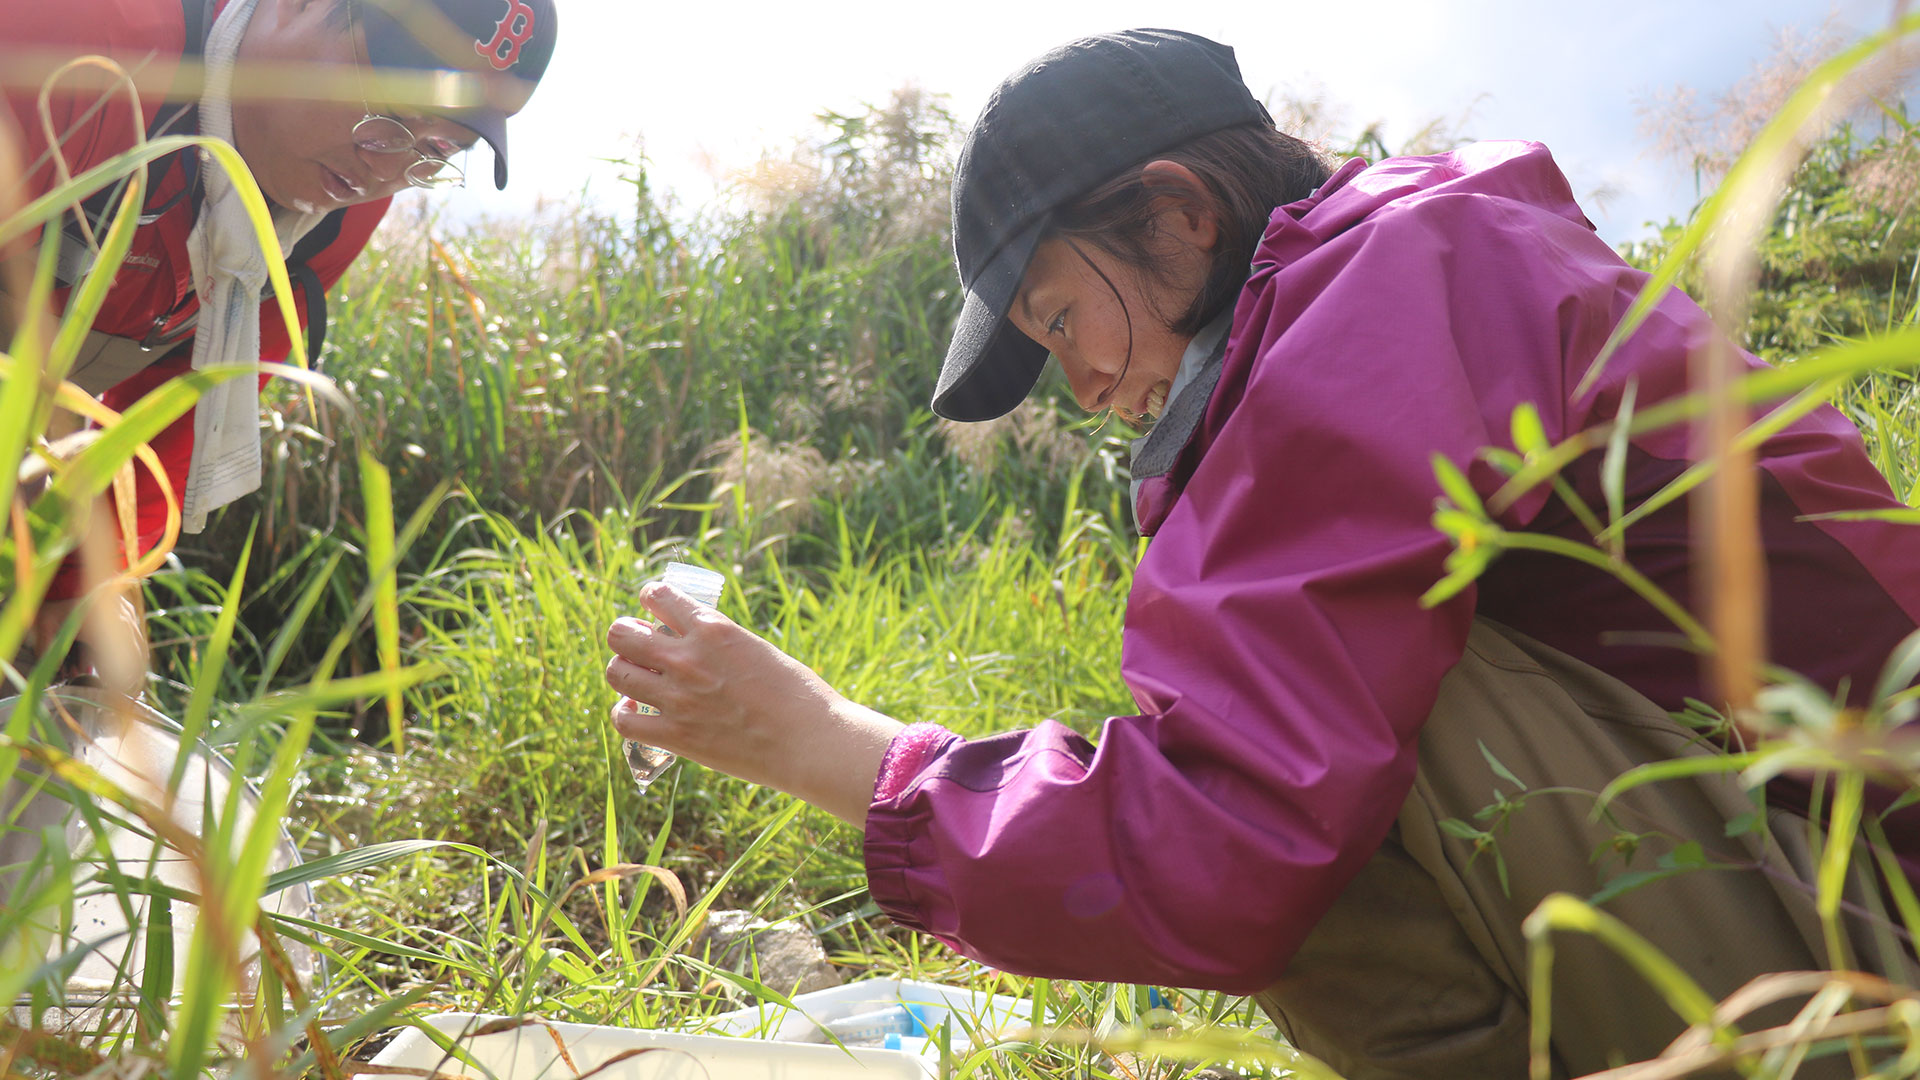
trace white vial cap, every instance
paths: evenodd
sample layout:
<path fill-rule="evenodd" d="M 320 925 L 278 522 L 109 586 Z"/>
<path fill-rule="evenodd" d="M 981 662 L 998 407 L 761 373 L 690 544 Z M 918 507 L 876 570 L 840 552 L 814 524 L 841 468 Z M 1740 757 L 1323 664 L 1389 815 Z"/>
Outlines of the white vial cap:
<path fill-rule="evenodd" d="M 669 562 L 660 580 L 686 594 L 697 602 L 710 607 L 717 606 L 725 584 L 725 577 L 717 571 L 682 562 Z"/>

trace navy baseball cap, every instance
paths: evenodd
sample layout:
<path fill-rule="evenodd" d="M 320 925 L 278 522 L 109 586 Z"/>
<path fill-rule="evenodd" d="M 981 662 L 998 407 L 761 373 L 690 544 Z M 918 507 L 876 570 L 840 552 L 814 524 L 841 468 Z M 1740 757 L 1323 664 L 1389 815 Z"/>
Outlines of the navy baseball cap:
<path fill-rule="evenodd" d="M 1194 34 L 1162 29 L 1138 29 L 1077 39 L 1032 61 L 998 86 L 971 130 L 959 158 L 953 186 L 954 253 L 965 297 L 931 402 L 935 414 L 957 421 L 989 420 L 1011 411 L 1031 391 L 1044 367 L 1049 351 L 1020 332 L 1006 318 L 1032 255 L 1052 223 L 1054 213 L 1130 167 L 1199 136 L 1241 124 L 1272 121 L 1266 109 L 1245 86 L 1231 48 Z"/>
<path fill-rule="evenodd" d="M 431 107 L 427 110 L 470 128 L 489 144 L 494 153 L 496 188 L 504 188 L 507 178 L 506 119 L 525 105 L 552 58 L 557 27 L 553 0 L 351 0 L 365 28 L 367 53 L 375 68 L 455 73 L 480 78 L 480 93 L 463 95 L 459 105 Z"/>

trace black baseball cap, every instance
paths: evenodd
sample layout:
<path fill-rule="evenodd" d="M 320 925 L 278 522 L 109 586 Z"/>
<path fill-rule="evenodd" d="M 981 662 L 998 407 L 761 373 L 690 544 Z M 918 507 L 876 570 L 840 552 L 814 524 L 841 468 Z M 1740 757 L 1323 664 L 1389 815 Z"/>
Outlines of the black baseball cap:
<path fill-rule="evenodd" d="M 374 68 L 442 72 L 479 77 L 479 92 L 461 95 L 459 105 L 429 107 L 430 111 L 474 130 L 494 151 L 496 188 L 504 188 L 507 178 L 506 119 L 525 105 L 552 58 L 557 26 L 553 0 L 351 0 L 364 27 L 368 54 Z"/>
<path fill-rule="evenodd" d="M 1033 389 L 1049 351 L 1020 332 L 1006 317 L 1034 251 L 1052 223 L 1055 212 L 1128 168 L 1192 139 L 1235 125 L 1273 121 L 1244 84 L 1231 48 L 1194 34 L 1162 29 L 1136 29 L 1078 39 L 1029 62 L 995 89 L 962 148 L 953 185 L 954 249 L 965 300 L 931 400 L 934 413 L 951 420 L 989 420 L 1011 411 Z"/>

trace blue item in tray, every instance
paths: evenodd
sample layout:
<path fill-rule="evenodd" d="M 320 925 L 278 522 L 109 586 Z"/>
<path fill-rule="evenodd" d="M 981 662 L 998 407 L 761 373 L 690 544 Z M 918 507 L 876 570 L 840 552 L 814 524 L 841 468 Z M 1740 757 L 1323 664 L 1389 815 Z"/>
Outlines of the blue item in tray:
<path fill-rule="evenodd" d="M 841 1042 L 850 1045 L 882 1045 L 890 1037 L 907 1036 L 925 1038 L 929 1034 L 926 1017 L 920 1006 L 908 1002 L 882 1009 L 859 1013 L 823 1022 L 821 1028 Z"/>

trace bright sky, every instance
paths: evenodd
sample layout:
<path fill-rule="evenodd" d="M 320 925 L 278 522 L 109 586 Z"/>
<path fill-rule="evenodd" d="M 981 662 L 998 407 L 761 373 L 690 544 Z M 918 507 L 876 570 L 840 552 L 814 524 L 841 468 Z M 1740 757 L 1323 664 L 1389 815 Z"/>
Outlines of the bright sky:
<path fill-rule="evenodd" d="M 1886 22 L 1894 0 L 1613 0 L 1603 4 L 1556 0 L 1238 0 L 1109 0 L 969 0 L 961 4 L 867 0 L 794 3 L 621 0 L 559 0 L 562 33 L 546 82 L 510 129 L 513 181 L 507 192 L 493 191 L 483 149 L 468 170 L 490 182 L 445 200 L 457 217 L 522 214 L 540 200 L 585 196 L 614 206 L 629 199 L 616 167 L 597 159 L 624 157 L 644 144 L 653 183 L 696 207 L 726 195 L 714 178 L 820 129 L 813 118 L 823 109 L 854 113 L 909 83 L 947 96 L 954 114 L 970 122 L 995 84 L 1023 62 L 1074 36 L 1132 26 L 1168 26 L 1200 33 L 1235 47 L 1244 76 L 1256 94 L 1320 95 L 1344 107 L 1348 130 L 1382 119 L 1391 146 L 1431 118 L 1468 116 L 1461 131 L 1472 138 L 1532 138 L 1550 146 L 1605 238 L 1617 242 L 1645 234 L 1646 221 L 1684 213 L 1696 199 L 1692 178 L 1648 153 L 1635 103 L 1684 83 L 1708 95 L 1732 86 L 1769 52 L 1780 29 L 1817 27 L 1831 9 L 1856 36 Z M 1601 203 L 1588 196 L 1603 187 L 1614 193 Z"/>

